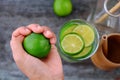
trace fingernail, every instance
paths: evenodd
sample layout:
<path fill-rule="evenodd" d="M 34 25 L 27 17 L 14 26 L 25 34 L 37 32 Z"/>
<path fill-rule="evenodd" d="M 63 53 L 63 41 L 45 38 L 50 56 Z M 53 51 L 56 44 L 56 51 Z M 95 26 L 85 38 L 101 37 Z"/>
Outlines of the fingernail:
<path fill-rule="evenodd" d="M 51 35 L 51 32 L 50 31 L 46 31 L 47 36 L 48 35 Z"/>
<path fill-rule="evenodd" d="M 51 39 L 51 44 L 55 44 L 56 43 L 56 39 L 54 38 Z"/>
<path fill-rule="evenodd" d="M 38 30 L 40 27 L 41 26 L 37 26 Z"/>
<path fill-rule="evenodd" d="M 26 28 L 25 30 L 26 32 L 30 32 L 30 30 Z"/>
<path fill-rule="evenodd" d="M 41 33 L 43 30 L 40 26 L 37 26 L 37 30 Z"/>

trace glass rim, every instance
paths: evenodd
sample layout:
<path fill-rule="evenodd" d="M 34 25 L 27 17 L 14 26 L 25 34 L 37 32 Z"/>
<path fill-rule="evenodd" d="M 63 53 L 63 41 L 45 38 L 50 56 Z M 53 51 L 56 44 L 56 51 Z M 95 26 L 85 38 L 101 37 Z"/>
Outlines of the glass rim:
<path fill-rule="evenodd" d="M 107 6 L 108 0 L 105 0 L 104 3 L 104 8 L 107 14 L 108 14 L 113 17 L 119 17 L 120 15 L 120 13 L 115 15 L 116 14 L 112 14 L 108 9 Z"/>

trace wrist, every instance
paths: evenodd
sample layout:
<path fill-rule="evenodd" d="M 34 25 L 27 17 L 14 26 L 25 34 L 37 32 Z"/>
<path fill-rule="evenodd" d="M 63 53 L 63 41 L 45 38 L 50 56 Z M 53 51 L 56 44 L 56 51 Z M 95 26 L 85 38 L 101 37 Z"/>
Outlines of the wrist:
<path fill-rule="evenodd" d="M 54 79 L 46 78 L 33 78 L 31 79 L 28 80 L 52 80 Z"/>
<path fill-rule="evenodd" d="M 28 79 L 30 80 L 54 80 L 50 77 L 38 76 L 40 77 L 32 77 Z"/>
<path fill-rule="evenodd" d="M 61 77 L 54 78 L 54 80 L 64 80 L 64 76 L 59 76 Z"/>

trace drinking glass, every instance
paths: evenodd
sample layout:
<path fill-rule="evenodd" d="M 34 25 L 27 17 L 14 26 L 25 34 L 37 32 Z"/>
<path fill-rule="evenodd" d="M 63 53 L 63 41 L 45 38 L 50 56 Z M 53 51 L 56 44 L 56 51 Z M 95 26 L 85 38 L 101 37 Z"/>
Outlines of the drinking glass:
<path fill-rule="evenodd" d="M 77 62 L 90 58 L 96 51 L 98 47 L 99 43 L 99 36 L 98 32 L 93 24 L 90 23 L 84 20 L 80 19 L 74 19 L 70 20 L 64 23 L 61 27 L 57 36 L 58 39 L 57 44 L 59 52 L 61 56 L 65 61 L 72 62 Z M 69 55 L 65 53 L 61 46 L 61 37 L 60 37 L 62 32 L 65 30 L 69 30 L 67 29 L 65 29 L 65 27 L 70 25 L 71 24 L 77 24 L 79 26 L 84 25 L 82 24 L 89 26 L 94 32 L 94 42 L 90 45 L 92 45 L 92 48 L 90 52 L 86 55 L 78 58 L 74 58 L 73 55 Z M 74 30 L 77 26 L 73 29 Z M 68 32 L 67 34 L 69 34 Z M 84 52 L 84 49 L 83 50 Z"/>

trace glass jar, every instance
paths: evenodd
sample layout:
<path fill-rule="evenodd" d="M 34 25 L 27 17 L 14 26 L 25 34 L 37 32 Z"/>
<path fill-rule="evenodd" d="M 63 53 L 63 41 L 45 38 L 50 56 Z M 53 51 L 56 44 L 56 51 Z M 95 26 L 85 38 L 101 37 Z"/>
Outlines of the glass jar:
<path fill-rule="evenodd" d="M 119 15 L 120 11 L 120 1 L 118 0 L 98 0 L 97 5 L 97 7 L 95 9 L 93 14 L 91 14 L 93 15 L 88 17 L 88 21 L 93 22 L 95 24 L 101 24 L 107 26 L 107 27 L 112 29 L 116 31 L 116 32 L 120 32 L 120 13 Z M 115 5 L 117 5 L 116 9 L 115 6 Z M 113 8 L 114 6 L 114 10 Z"/>

